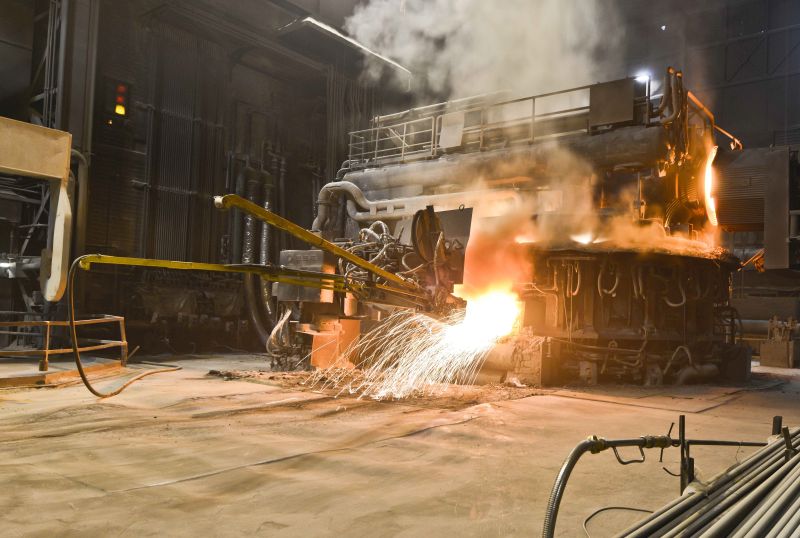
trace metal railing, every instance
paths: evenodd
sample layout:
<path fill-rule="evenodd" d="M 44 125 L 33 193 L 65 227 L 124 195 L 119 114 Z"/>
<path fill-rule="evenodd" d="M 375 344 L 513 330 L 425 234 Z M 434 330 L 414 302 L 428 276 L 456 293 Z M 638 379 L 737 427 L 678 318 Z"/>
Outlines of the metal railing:
<path fill-rule="evenodd" d="M 402 162 L 408 158 L 434 155 L 436 134 L 435 130 L 437 117 L 430 117 L 417 119 L 400 123 L 351 132 L 349 146 L 349 158 L 352 163 L 376 162 L 380 160 L 398 160 Z"/>
<path fill-rule="evenodd" d="M 374 127 L 349 133 L 349 156 L 350 166 L 397 163 L 429 158 L 441 154 L 446 148 L 441 148 L 440 141 L 444 116 L 448 114 L 464 114 L 466 120 L 462 130 L 462 147 L 468 150 L 477 151 L 485 149 L 496 139 L 501 138 L 508 144 L 531 143 L 543 134 L 537 131 L 537 124 L 572 116 L 580 116 L 588 113 L 589 105 L 536 114 L 537 99 L 587 89 L 583 87 L 563 92 L 503 101 L 484 106 L 450 109 L 437 107 L 438 114 L 389 124 L 379 124 Z M 584 121 L 577 131 L 588 131 L 588 123 Z M 515 113 L 514 108 L 528 111 L 521 115 Z M 544 136 L 551 136 L 558 133 L 545 133 Z"/>
<path fill-rule="evenodd" d="M 447 115 L 464 114 L 464 120 L 459 148 L 463 151 L 481 151 L 497 145 L 530 144 L 538 140 L 589 131 L 589 90 L 591 84 L 566 90 L 485 104 L 485 99 L 473 98 L 438 104 L 375 118 L 372 128 L 349 132 L 349 167 L 398 163 L 431 158 L 445 153 L 451 147 L 442 147 L 443 120 Z M 650 102 L 649 83 L 645 95 L 634 98 L 637 105 Z M 423 116 L 402 121 L 404 117 L 415 114 Z M 576 107 L 575 99 L 581 103 Z"/>
<path fill-rule="evenodd" d="M 22 338 L 41 338 L 43 343 L 42 349 L 29 348 L 13 349 L 0 349 L 0 357 L 19 357 L 40 356 L 39 371 L 47 371 L 49 367 L 49 358 L 53 355 L 73 354 L 73 348 L 51 348 L 53 327 L 69 327 L 69 321 L 58 321 L 36 320 L 34 321 L 6 321 L 0 322 L 0 334 L 16 336 Z M 101 317 L 74 321 L 76 326 L 92 325 L 108 323 L 119 323 L 120 340 L 90 339 L 83 340 L 87 345 L 79 346 L 79 352 L 85 352 L 113 348 L 119 348 L 121 364 L 124 366 L 127 362 L 128 350 L 125 327 L 125 317 L 115 316 L 106 315 Z M 29 329 L 42 328 L 42 333 L 24 331 Z"/>

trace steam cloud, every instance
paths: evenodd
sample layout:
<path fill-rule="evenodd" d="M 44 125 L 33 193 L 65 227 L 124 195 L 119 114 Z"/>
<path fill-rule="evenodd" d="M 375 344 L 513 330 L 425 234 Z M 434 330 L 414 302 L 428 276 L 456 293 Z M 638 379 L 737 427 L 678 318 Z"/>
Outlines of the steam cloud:
<path fill-rule="evenodd" d="M 401 63 L 414 73 L 414 91 L 421 97 L 455 98 L 507 89 L 515 94 L 532 94 L 559 90 L 616 77 L 620 74 L 617 50 L 621 34 L 613 2 L 598 0 L 505 0 L 498 2 L 483 0 L 371 0 L 357 8 L 346 22 L 346 29 L 353 37 L 372 49 Z M 370 63 L 368 75 L 381 77 L 383 67 L 379 62 Z"/>
<path fill-rule="evenodd" d="M 627 76 L 622 51 L 624 31 L 613 0 L 370 0 L 360 5 L 345 23 L 347 32 L 363 44 L 409 68 L 414 75 L 412 91 L 420 104 L 506 90 L 514 96 L 530 96 Z M 523 195 L 516 208 L 475 224 L 468 248 L 464 292 L 468 295 L 514 281 L 525 281 L 531 269 L 531 260 L 519 250 L 519 243 L 529 241 L 543 244 L 576 241 L 598 249 L 604 244 L 645 251 L 653 249 L 703 255 L 708 250 L 703 244 L 677 237 L 666 237 L 661 226 L 641 226 L 634 222 L 633 192 L 621 193 L 616 205 L 630 210 L 614 219 L 599 219 L 594 187 L 597 180 L 591 167 L 582 157 L 555 145 L 545 164 L 554 193 L 535 192 Z M 481 185 L 486 178 L 514 177 L 512 162 L 498 162 L 488 177 L 457 178 L 469 190 L 491 187 Z M 383 62 L 368 63 L 366 76 L 379 80 L 393 73 Z"/>

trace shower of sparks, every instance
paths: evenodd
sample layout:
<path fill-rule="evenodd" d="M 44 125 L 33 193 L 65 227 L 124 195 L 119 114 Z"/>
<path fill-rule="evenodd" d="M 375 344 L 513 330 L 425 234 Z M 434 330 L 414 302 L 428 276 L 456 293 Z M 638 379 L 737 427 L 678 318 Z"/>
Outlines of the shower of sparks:
<path fill-rule="evenodd" d="M 322 383 L 323 387 L 336 387 L 346 392 L 376 399 L 402 398 L 414 395 L 430 395 L 439 392 L 451 384 L 471 384 L 488 354 L 497 341 L 512 331 L 520 311 L 516 296 L 510 292 L 496 291 L 484 294 L 469 302 L 466 310 L 442 319 L 435 319 L 425 315 L 404 311 L 396 312 L 362 337 L 345 355 L 361 370 L 360 375 L 354 377 L 353 372 L 341 369 L 333 369 L 318 372 L 312 379 L 312 384 Z"/>

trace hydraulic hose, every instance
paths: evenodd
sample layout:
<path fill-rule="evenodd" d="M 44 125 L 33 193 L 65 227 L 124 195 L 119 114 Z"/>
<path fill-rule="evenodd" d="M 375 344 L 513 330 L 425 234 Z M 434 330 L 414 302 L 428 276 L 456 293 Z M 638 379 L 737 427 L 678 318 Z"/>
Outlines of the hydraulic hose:
<path fill-rule="evenodd" d="M 543 538 L 551 538 L 554 536 L 558 512 L 565 488 L 570 475 L 581 456 L 588 451 L 594 452 L 597 446 L 599 440 L 590 438 L 579 443 L 572 451 L 563 464 L 557 476 L 549 498 L 543 528 Z"/>
<path fill-rule="evenodd" d="M 557 518 L 560 505 L 567 483 L 572 471 L 580 458 L 587 452 L 595 454 L 608 449 L 613 449 L 618 462 L 623 465 L 634 463 L 640 463 L 644 461 L 644 448 L 666 448 L 676 445 L 674 441 L 668 436 L 647 436 L 631 439 L 609 440 L 593 436 L 581 442 L 575 447 L 562 465 L 554 483 L 548 502 L 543 527 L 543 538 L 554 538 Z M 616 450 L 621 447 L 636 447 L 640 449 L 641 459 L 627 460 L 622 460 Z"/>
<path fill-rule="evenodd" d="M 83 367 L 77 342 L 77 335 L 75 318 L 74 297 L 74 283 L 75 275 L 82 259 L 88 256 L 82 256 L 75 259 L 70 268 L 68 275 L 68 318 L 70 330 L 70 335 L 72 351 L 76 366 L 83 383 L 92 394 L 100 398 L 106 398 L 114 396 L 120 393 L 126 388 L 135 382 L 147 376 L 159 373 L 180 370 L 181 366 L 172 366 L 165 368 L 143 372 L 130 379 L 113 391 L 109 392 L 102 392 L 94 388 L 90 382 Z"/>

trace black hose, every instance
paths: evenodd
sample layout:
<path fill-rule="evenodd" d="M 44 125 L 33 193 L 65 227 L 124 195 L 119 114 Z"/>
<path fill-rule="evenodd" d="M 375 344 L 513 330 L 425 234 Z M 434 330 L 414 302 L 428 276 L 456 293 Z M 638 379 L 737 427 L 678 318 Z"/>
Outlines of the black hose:
<path fill-rule="evenodd" d="M 543 526 L 543 538 L 552 538 L 555 532 L 556 522 L 561 500 L 569 477 L 573 469 L 582 455 L 589 451 L 597 451 L 602 440 L 591 438 L 580 442 L 572 451 L 563 464 L 556 478 L 549 498 Z"/>
<path fill-rule="evenodd" d="M 244 274 L 244 291 L 246 307 L 250 321 L 263 348 L 266 349 L 270 330 L 272 323 L 264 319 L 263 308 L 263 300 L 261 280 L 259 275 L 253 274 Z"/>
<path fill-rule="evenodd" d="M 92 386 L 83 368 L 77 342 L 77 336 L 75 319 L 74 298 L 74 280 L 76 272 L 82 259 L 88 256 L 81 256 L 73 261 L 68 274 L 68 318 L 70 330 L 71 343 L 73 355 L 77 369 L 83 383 L 91 393 L 100 398 L 106 398 L 114 396 L 120 393 L 134 382 L 147 376 L 159 373 L 180 370 L 181 366 L 173 366 L 166 368 L 144 372 L 136 376 L 129 380 L 112 392 L 104 393 L 99 391 Z"/>
<path fill-rule="evenodd" d="M 645 462 L 643 449 L 661 448 L 662 449 L 677 445 L 668 435 L 666 436 L 645 436 L 637 438 L 609 440 L 593 436 L 577 445 L 572 451 L 563 464 L 555 480 L 548 502 L 543 527 L 543 538 L 550 538 L 554 536 L 559 508 L 567 483 L 571 473 L 581 456 L 587 452 L 595 454 L 612 448 L 618 462 L 623 465 Z M 616 450 L 622 447 L 639 447 L 641 459 L 623 460 Z"/>
<path fill-rule="evenodd" d="M 246 308 L 250 322 L 260 342 L 262 349 L 266 349 L 272 324 L 264 305 L 261 279 L 259 275 L 253 274 L 245 274 L 243 278 L 243 287 Z M 256 262 L 256 224 L 253 215 L 245 215 L 244 221 L 242 255 L 242 263 L 251 264 Z M 247 182 L 246 193 L 247 199 L 256 204 L 261 183 L 254 175 L 254 170 Z"/>
<path fill-rule="evenodd" d="M 587 527 L 589 522 L 595 517 L 601 513 L 606 511 L 613 510 L 625 510 L 635 512 L 652 514 L 654 512 L 651 510 L 638 508 L 625 506 L 607 506 L 594 511 L 585 518 L 583 524 L 583 530 L 587 537 L 591 538 Z"/>

